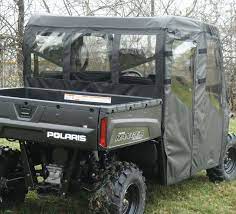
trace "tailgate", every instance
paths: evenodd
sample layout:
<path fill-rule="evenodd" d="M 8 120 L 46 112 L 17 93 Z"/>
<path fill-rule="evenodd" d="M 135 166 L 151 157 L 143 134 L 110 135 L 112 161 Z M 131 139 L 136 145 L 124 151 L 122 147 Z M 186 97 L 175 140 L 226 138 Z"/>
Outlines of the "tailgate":
<path fill-rule="evenodd" d="M 17 98 L 0 96 L 0 137 L 10 138 L 15 139 L 46 143 L 47 142 L 66 145 L 78 146 L 82 149 L 97 149 L 97 127 L 99 112 L 99 108 L 83 105 L 71 103 L 65 103 L 49 101 L 35 100 L 23 98 Z"/>
<path fill-rule="evenodd" d="M 161 132 L 162 110 L 162 100 L 158 99 L 154 99 L 150 100 L 146 100 L 139 102 L 121 105 L 118 105 L 114 107 L 106 108 L 101 108 L 100 114 L 106 115 L 107 119 L 107 131 L 108 129 L 107 138 L 107 148 L 114 149 L 128 146 L 136 144 L 153 140 L 161 137 Z"/>

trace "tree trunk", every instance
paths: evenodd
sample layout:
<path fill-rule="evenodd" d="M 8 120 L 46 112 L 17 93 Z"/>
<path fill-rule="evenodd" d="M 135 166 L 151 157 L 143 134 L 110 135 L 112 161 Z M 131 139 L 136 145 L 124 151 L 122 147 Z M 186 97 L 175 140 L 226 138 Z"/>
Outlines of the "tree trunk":
<path fill-rule="evenodd" d="M 151 16 L 153 17 L 155 14 L 155 0 L 151 0 Z"/>
<path fill-rule="evenodd" d="M 24 0 L 15 0 L 15 2 L 17 6 L 18 13 L 17 26 L 17 68 L 20 81 L 20 84 L 24 83 L 23 82 L 23 45 L 24 27 Z"/>

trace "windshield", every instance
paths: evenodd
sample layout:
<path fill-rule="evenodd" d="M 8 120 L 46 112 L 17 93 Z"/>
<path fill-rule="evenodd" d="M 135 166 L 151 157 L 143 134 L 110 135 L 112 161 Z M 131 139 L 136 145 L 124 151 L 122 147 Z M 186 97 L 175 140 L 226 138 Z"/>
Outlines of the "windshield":
<path fill-rule="evenodd" d="M 115 63 L 117 70 L 118 68 L 121 76 L 132 76 L 142 78 L 148 78 L 153 79 L 153 75 L 155 75 L 155 65 L 156 35 L 135 35 L 128 34 L 120 35 L 119 44 L 119 48 L 114 43 L 115 34 L 101 33 L 91 32 L 93 33 L 82 33 L 78 32 L 68 36 L 63 32 L 39 32 L 36 36 L 31 51 L 31 69 L 36 76 L 58 77 L 62 78 L 62 74 L 64 70 L 69 68 L 69 72 L 74 75 L 84 73 L 100 73 L 102 74 L 111 72 L 112 68 L 112 63 Z M 111 60 L 115 52 L 117 61 Z"/>

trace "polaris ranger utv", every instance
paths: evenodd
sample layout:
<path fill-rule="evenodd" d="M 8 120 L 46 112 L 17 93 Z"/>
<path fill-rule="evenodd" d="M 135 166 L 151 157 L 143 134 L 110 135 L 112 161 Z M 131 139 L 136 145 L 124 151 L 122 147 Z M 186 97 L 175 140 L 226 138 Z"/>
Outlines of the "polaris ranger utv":
<path fill-rule="evenodd" d="M 226 86 L 222 63 L 222 56 L 218 30 L 213 26 L 187 18 L 170 16 L 150 18 L 67 17 L 37 16 L 31 18 L 25 30 L 24 47 L 24 88 L 0 89 L 0 137 L 18 141 L 20 145 L 20 151 L 15 151 L 7 147 L 1 147 L 0 158 L 0 193 L 2 206 L 9 203 L 23 202 L 28 190 L 36 190 L 39 195 L 54 194 L 65 196 L 84 189 L 91 191 L 90 207 L 93 212 L 106 213 L 140 214 L 144 212 L 146 195 L 146 186 L 142 171 L 164 185 L 175 184 L 206 168 L 210 181 L 233 180 L 236 176 L 236 137 L 228 134 L 228 111 L 226 97 Z"/>

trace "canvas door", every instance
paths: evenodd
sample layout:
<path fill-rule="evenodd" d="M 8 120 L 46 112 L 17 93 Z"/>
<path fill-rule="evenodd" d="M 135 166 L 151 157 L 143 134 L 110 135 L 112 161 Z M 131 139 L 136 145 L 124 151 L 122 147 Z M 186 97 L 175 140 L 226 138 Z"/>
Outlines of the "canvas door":
<path fill-rule="evenodd" d="M 222 79 L 220 54 L 219 41 L 215 38 L 209 37 L 205 37 L 207 38 L 205 46 L 206 46 L 205 51 L 198 50 L 198 56 L 197 75 L 195 93 L 194 118 L 194 126 L 193 151 L 192 170 L 192 174 L 194 174 L 198 171 L 202 169 L 210 168 L 218 165 L 220 157 L 222 145 L 223 125 L 222 97 Z"/>
<path fill-rule="evenodd" d="M 195 65 L 196 44 L 193 40 L 187 39 L 178 39 L 174 38 L 169 44 L 169 50 L 171 49 L 172 54 L 167 59 L 167 68 L 169 76 L 165 77 L 171 79 L 171 84 L 165 86 L 166 105 L 165 112 L 165 134 L 164 132 L 165 147 L 167 158 L 167 183 L 169 184 L 177 182 L 189 177 L 191 173 L 192 151 L 192 147 L 193 137 L 192 133 L 193 123 L 193 113 L 194 81 Z"/>

